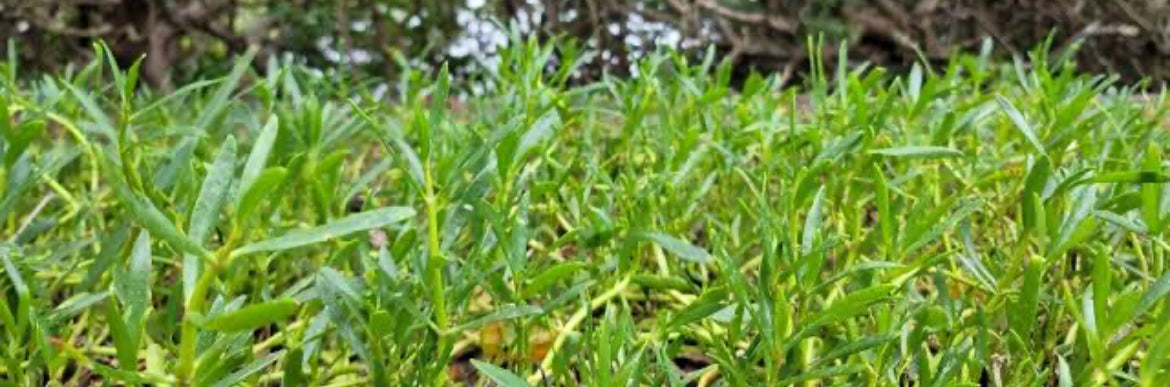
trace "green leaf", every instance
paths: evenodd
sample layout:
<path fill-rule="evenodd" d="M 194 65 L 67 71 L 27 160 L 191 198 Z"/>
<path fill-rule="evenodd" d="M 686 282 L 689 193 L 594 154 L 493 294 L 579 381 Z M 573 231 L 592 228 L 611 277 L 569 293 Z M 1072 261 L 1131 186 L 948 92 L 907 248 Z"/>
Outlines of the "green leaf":
<path fill-rule="evenodd" d="M 1048 212 L 1044 202 L 1039 193 L 1033 193 L 1030 198 L 1032 211 L 1031 210 L 1032 217 L 1035 221 L 1029 230 L 1033 230 L 1038 235 L 1044 235 L 1048 234 Z"/>
<path fill-rule="evenodd" d="M 808 254 L 812 251 L 816 236 L 819 230 L 822 216 L 822 211 L 825 198 L 825 186 L 821 186 L 818 190 L 814 199 L 812 206 L 809 211 L 805 221 L 801 243 L 801 250 L 802 254 Z"/>
<path fill-rule="evenodd" d="M 1163 369 L 1166 363 L 1167 359 L 1170 359 L 1170 325 L 1165 325 L 1158 330 L 1153 336 L 1145 357 L 1141 364 L 1139 373 L 1140 377 L 1140 386 L 1145 387 L 1152 387 L 1162 385 L 1166 380 L 1166 373 Z"/>
<path fill-rule="evenodd" d="M 1082 224 L 1091 213 L 1095 207 L 1097 200 L 1097 191 L 1095 187 L 1091 185 L 1083 185 L 1074 190 L 1073 195 L 1072 207 L 1065 217 L 1061 225 L 1056 238 L 1051 242 L 1049 250 L 1049 256 L 1063 252 L 1073 240 L 1074 235 L 1080 228 Z"/>
<path fill-rule="evenodd" d="M 689 324 L 700 320 L 718 312 L 727 306 L 726 301 L 729 293 L 729 289 L 725 287 L 717 287 L 706 291 L 697 299 L 689 304 L 673 316 L 668 325 L 671 330 L 677 330 Z"/>
<path fill-rule="evenodd" d="M 1057 355 L 1058 361 L 1057 371 L 1058 379 L 1058 387 L 1074 387 L 1075 385 L 1069 366 L 1063 356 Z"/>
<path fill-rule="evenodd" d="M 954 227 L 960 222 L 984 206 L 982 200 L 971 198 L 963 198 L 957 208 L 949 217 L 940 222 L 936 222 L 931 228 L 924 232 L 906 246 L 905 252 L 910 253 L 919 249 L 934 241 L 946 232 Z"/>
<path fill-rule="evenodd" d="M 191 214 L 188 230 L 191 239 L 199 243 L 203 243 L 210 229 L 216 224 L 222 204 L 232 180 L 236 159 L 237 145 L 234 136 L 229 135 L 220 148 L 205 178 Z"/>
<path fill-rule="evenodd" d="M 898 286 L 886 284 L 873 286 L 859 291 L 852 292 L 837 300 L 824 309 L 808 317 L 801 322 L 799 330 L 785 340 L 784 347 L 786 351 L 820 327 L 839 322 L 870 311 L 870 306 L 876 303 L 885 301 L 892 297 L 892 293 Z"/>
<path fill-rule="evenodd" d="M 287 169 L 280 167 L 272 167 L 265 170 L 255 181 L 247 191 L 243 193 L 236 209 L 236 221 L 238 225 L 245 225 L 252 217 L 260 207 L 261 203 L 266 200 L 273 200 L 273 192 L 284 182 L 287 177 L 288 173 Z"/>
<path fill-rule="evenodd" d="M 342 202 L 348 203 L 350 199 L 360 194 L 363 190 L 377 179 L 383 175 L 385 171 L 389 169 L 392 165 L 392 158 L 384 158 L 373 167 L 361 175 L 359 179 L 353 183 L 349 190 L 342 196 Z"/>
<path fill-rule="evenodd" d="M 893 342 L 897 340 L 899 336 L 887 335 L 868 336 L 860 339 L 851 341 L 820 356 L 813 364 L 814 368 L 818 365 L 837 359 L 843 359 L 853 354 Z"/>
<path fill-rule="evenodd" d="M 282 377 L 282 385 L 290 387 L 301 387 L 308 386 L 307 377 L 304 373 L 303 366 L 303 349 L 299 347 L 295 347 L 290 349 L 282 364 L 282 370 L 284 373 Z"/>
<path fill-rule="evenodd" d="M 838 322 L 857 315 L 866 312 L 869 305 L 886 300 L 892 297 L 892 292 L 898 288 L 892 285 L 878 285 L 855 292 L 852 292 L 841 298 L 835 301 L 822 311 L 813 315 L 809 320 L 808 326 L 819 326 Z"/>
<path fill-rule="evenodd" d="M 219 314 L 210 318 L 203 322 L 203 327 L 207 329 L 232 332 L 243 331 L 251 331 L 286 319 L 296 314 L 301 306 L 293 299 L 281 299 L 249 305 L 234 311 Z"/>
<path fill-rule="evenodd" d="M 1045 187 L 1051 174 L 1051 163 L 1046 156 L 1040 156 L 1032 165 L 1026 178 L 1024 188 L 1020 199 L 1022 206 L 1022 218 L 1025 226 L 1023 231 L 1037 235 L 1043 235 L 1043 231 L 1041 225 L 1045 220 L 1038 216 L 1037 207 L 1042 207 L 1044 202 L 1033 199 L 1034 196 L 1039 197 L 1042 195 Z"/>
<path fill-rule="evenodd" d="M 4 94 L 0 94 L 0 139 L 4 140 L 10 144 L 12 141 L 12 136 L 16 134 L 12 132 L 11 126 L 12 122 L 9 99 L 6 93 Z M 6 145 L 11 148 L 13 145 Z"/>
<path fill-rule="evenodd" d="M 130 234 L 130 228 L 124 220 L 113 224 L 112 231 L 102 237 L 100 245 L 100 250 L 97 256 L 91 265 L 81 286 L 83 288 L 93 288 L 97 283 L 100 278 L 110 265 L 114 263 L 122 249 Z"/>
<path fill-rule="evenodd" d="M 257 359 L 249 363 L 242 368 L 215 383 L 212 387 L 229 387 L 239 385 L 249 377 L 259 372 L 279 360 L 285 354 L 285 349 L 269 354 L 263 358 Z"/>
<path fill-rule="evenodd" d="M 26 155 L 19 158 L 16 164 L 11 168 L 6 170 L 7 174 L 7 181 L 4 187 L 5 191 L 0 196 L 0 219 L 8 219 L 8 215 L 16 206 L 20 198 L 29 190 L 34 186 L 33 177 L 38 173 L 34 171 L 30 156 Z"/>
<path fill-rule="evenodd" d="M 419 157 L 417 152 L 405 141 L 399 137 L 395 137 L 392 141 L 394 148 L 398 150 L 402 155 L 407 163 L 409 172 L 412 179 L 418 187 L 425 186 L 425 177 L 420 157 Z"/>
<path fill-rule="evenodd" d="M 997 95 L 996 98 L 999 105 L 1007 114 L 1014 125 L 1024 136 L 1027 140 L 1036 150 L 1039 154 L 1046 154 L 1045 147 L 1036 133 L 1031 124 L 1028 123 L 1022 112 L 1017 109 L 1010 101 L 1003 97 Z"/>
<path fill-rule="evenodd" d="M 471 363 L 479 372 L 493 381 L 500 387 L 531 387 L 523 378 L 507 370 L 485 362 L 475 359 L 471 359 Z"/>
<path fill-rule="evenodd" d="M 489 324 L 497 322 L 510 320 L 522 317 L 537 315 L 544 313 L 542 308 L 531 305 L 508 305 L 497 309 L 490 313 L 461 325 L 452 330 L 454 332 L 474 330 Z"/>
<path fill-rule="evenodd" d="M 134 93 L 136 89 L 140 73 L 141 66 L 145 58 L 145 54 L 138 56 L 126 73 L 126 77 L 122 89 L 122 95 L 124 99 L 128 101 L 133 99 Z"/>
<path fill-rule="evenodd" d="M 516 156 L 524 156 L 534 147 L 542 141 L 553 134 L 553 129 L 561 121 L 556 109 L 551 109 L 543 115 L 526 131 L 521 139 L 516 152 Z"/>
<path fill-rule="evenodd" d="M 1098 317 L 1097 305 L 1098 303 L 1094 298 L 1095 289 L 1087 287 L 1083 289 L 1081 296 L 1081 319 L 1076 322 L 1082 324 L 1090 359 L 1095 362 L 1099 363 L 1104 361 L 1106 343 L 1103 337 L 1102 327 L 1098 324 L 1104 320 Z"/>
<path fill-rule="evenodd" d="M 378 265 L 381 270 L 388 278 L 393 279 L 398 276 L 398 270 L 397 265 L 386 246 L 384 245 L 379 247 L 379 252 Z"/>
<path fill-rule="evenodd" d="M 109 298 L 109 293 L 105 292 L 95 293 L 81 292 L 60 303 L 47 317 L 47 320 L 54 324 L 58 324 L 81 313 L 96 304 Z"/>
<path fill-rule="evenodd" d="M 874 186 L 876 204 L 878 212 L 879 222 L 879 229 L 881 233 L 882 246 L 887 252 L 893 250 L 893 241 L 895 240 L 893 214 L 891 211 L 890 203 L 889 186 L 878 163 L 872 164 L 872 173 L 875 178 Z"/>
<path fill-rule="evenodd" d="M 142 373 L 131 370 L 113 368 L 102 364 L 98 362 L 91 362 L 86 365 L 91 368 L 95 373 L 108 380 L 115 380 L 134 385 L 155 385 L 172 384 L 165 379 L 155 376 L 146 375 Z"/>
<path fill-rule="evenodd" d="M 958 258 L 962 263 L 966 271 L 978 280 L 985 290 L 991 292 L 995 292 L 997 288 L 996 279 L 989 269 L 983 263 L 978 252 L 975 247 L 975 243 L 970 228 L 969 223 L 963 222 L 960 227 L 960 233 L 963 239 L 965 254 L 957 254 Z"/>
<path fill-rule="evenodd" d="M 136 121 L 141 117 L 160 107 L 165 106 L 172 101 L 178 100 L 188 95 L 207 87 L 223 82 L 223 79 L 215 79 L 211 80 L 203 80 L 194 82 L 186 85 L 165 96 L 161 97 L 144 107 L 133 112 L 130 118 L 131 122 Z"/>
<path fill-rule="evenodd" d="M 1160 210 L 1163 191 L 1163 184 L 1144 184 L 1141 186 L 1142 208 L 1141 213 L 1143 221 L 1146 223 L 1147 228 L 1156 234 L 1160 234 L 1162 229 L 1162 222 Z M 1143 172 L 1155 174 L 1163 179 L 1162 183 L 1170 181 L 1170 177 L 1161 173 L 1162 155 L 1161 148 L 1154 144 L 1149 144 L 1143 157 L 1142 168 Z"/>
<path fill-rule="evenodd" d="M 141 232 L 132 249 L 129 263 L 126 268 L 115 276 L 115 287 L 117 296 L 124 306 L 126 315 L 124 319 L 131 346 L 136 349 L 138 348 L 139 336 L 142 331 L 145 320 L 147 310 L 151 305 L 150 296 L 149 276 L 151 272 L 151 265 L 152 255 L 150 234 L 146 232 Z"/>
<path fill-rule="evenodd" d="M 1170 176 L 1157 171 L 1118 171 L 1095 175 L 1082 183 L 1126 183 L 1149 184 L 1153 186 L 1163 183 L 1170 182 Z"/>
<path fill-rule="evenodd" d="M 710 256 L 707 251 L 688 242 L 657 232 L 644 232 L 639 235 L 645 239 L 654 242 L 670 253 L 684 260 L 696 263 L 705 264 L 710 262 Z"/>
<path fill-rule="evenodd" d="M 824 379 L 839 376 L 860 373 L 867 369 L 860 365 L 852 364 L 854 365 L 843 365 L 820 368 L 783 379 L 777 382 L 777 385 L 784 386 L 790 386 L 802 382 L 807 381 Z"/>
<path fill-rule="evenodd" d="M 59 356 L 58 349 L 51 340 L 51 327 L 35 309 L 30 309 L 30 319 L 32 331 L 41 356 L 50 374 L 55 373 L 63 365 Z"/>
<path fill-rule="evenodd" d="M 0 246 L 0 259 L 2 262 L 6 273 L 14 289 L 18 295 L 26 295 L 29 293 L 29 289 L 22 276 L 19 270 L 9 256 L 8 250 Z"/>
<path fill-rule="evenodd" d="M 211 259 L 210 254 L 202 248 L 200 244 L 192 240 L 178 230 L 170 220 L 150 202 L 136 195 L 128 188 L 124 182 L 118 182 L 114 184 L 115 192 L 125 209 L 130 212 L 135 223 L 149 231 L 153 235 L 163 239 L 175 249 L 204 259 Z"/>
<path fill-rule="evenodd" d="M 932 159 L 939 158 L 960 157 L 964 156 L 962 152 L 949 147 L 933 146 L 905 146 L 903 147 L 896 147 L 870 150 L 868 153 L 894 157 L 913 159 Z"/>
<path fill-rule="evenodd" d="M 110 335 L 116 350 L 116 354 L 120 367 L 128 371 L 136 370 L 138 362 L 138 349 L 125 322 L 117 302 L 111 300 L 105 304 L 104 314 L 109 326 Z"/>
<path fill-rule="evenodd" d="M 249 67 L 252 60 L 258 51 L 258 47 L 252 46 L 240 57 L 236 61 L 231 71 L 224 81 L 219 87 L 206 105 L 200 110 L 200 114 L 196 121 L 196 127 L 203 131 L 207 131 L 210 127 L 220 116 L 223 111 L 227 106 L 232 93 L 236 88 L 240 81 L 244 73 Z"/>
<path fill-rule="evenodd" d="M 356 232 L 379 228 L 406 220 L 414 216 L 415 210 L 405 207 L 385 207 L 379 209 L 347 216 L 324 225 L 306 229 L 293 230 L 279 237 L 246 245 L 233 251 L 230 256 L 235 257 L 257 252 L 286 250 L 321 242 L 340 237 Z"/>
<path fill-rule="evenodd" d="M 448 63 L 444 62 L 439 72 L 436 76 L 435 80 L 437 84 L 430 102 L 429 127 L 433 130 L 439 127 L 442 121 L 446 117 L 450 88 L 450 79 Z"/>
<path fill-rule="evenodd" d="M 1141 235 L 1145 235 L 1149 232 L 1143 225 L 1135 222 L 1124 216 L 1108 211 L 1095 210 L 1091 212 L 1095 217 L 1099 218 L 1117 226 L 1127 231 Z"/>
<path fill-rule="evenodd" d="M 114 78 L 115 85 L 122 89 L 125 85 L 125 77 L 119 67 L 114 55 L 104 41 L 100 41 L 93 43 L 95 54 L 94 60 L 100 67 L 101 59 L 105 59 L 108 67 Z"/>
<path fill-rule="evenodd" d="M 1043 269 L 1043 262 L 1036 257 L 1026 260 L 1024 271 L 1024 280 L 1018 300 L 1010 306 L 1009 321 L 1011 326 L 1025 341 L 1029 338 L 1036 321 Z"/>
<path fill-rule="evenodd" d="M 1133 310 L 1132 318 L 1136 319 L 1151 308 L 1170 292 L 1170 273 L 1166 273 L 1150 286 L 1142 296 L 1137 307 Z"/>
<path fill-rule="evenodd" d="M 5 150 L 3 164 L 6 168 L 10 168 L 26 150 L 32 142 L 44 132 L 46 126 L 44 120 L 35 120 L 19 125 L 10 132 L 8 128 L 0 128 L 0 132 L 7 143 Z M 0 112 L 0 120 L 9 120 L 8 115 Z M 7 110 L 0 100 L 0 110 Z M 4 126 L 8 126 L 6 121 Z"/>
<path fill-rule="evenodd" d="M 563 262 L 546 269 L 532 278 L 527 286 L 524 290 L 525 298 L 529 298 L 542 292 L 559 281 L 568 278 L 573 274 L 588 266 L 581 262 Z"/>
<path fill-rule="evenodd" d="M 220 148 L 204 180 L 190 217 L 188 231 L 190 238 L 196 243 L 202 245 L 205 241 L 209 232 L 218 220 L 220 211 L 233 177 L 236 160 L 236 140 L 230 134 Z M 184 299 L 188 298 L 199 276 L 200 263 L 197 256 L 190 254 L 184 254 L 182 272 Z"/>
<path fill-rule="evenodd" d="M 279 127 L 279 120 L 276 115 L 271 115 L 254 143 L 241 175 L 238 187 L 237 208 L 244 194 L 249 191 L 253 184 L 260 176 L 263 172 L 277 136 Z"/>
<path fill-rule="evenodd" d="M 79 89 L 70 83 L 64 82 L 62 83 L 77 100 L 96 125 L 93 129 L 97 132 L 112 140 L 117 139 L 112 121 L 104 111 L 87 91 Z"/>
<path fill-rule="evenodd" d="M 631 283 L 635 284 L 644 288 L 654 290 L 676 290 L 685 291 L 693 289 L 692 284 L 686 280 L 682 278 L 674 276 L 668 276 L 645 274 L 636 274 L 631 277 Z"/>

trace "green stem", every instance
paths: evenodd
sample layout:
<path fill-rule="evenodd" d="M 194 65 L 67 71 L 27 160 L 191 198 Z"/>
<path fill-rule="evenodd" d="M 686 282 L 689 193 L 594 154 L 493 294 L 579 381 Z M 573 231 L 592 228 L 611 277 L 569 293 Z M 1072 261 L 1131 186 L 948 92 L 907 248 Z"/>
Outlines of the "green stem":
<path fill-rule="evenodd" d="M 190 386 L 193 382 L 193 375 L 198 329 L 193 319 L 196 314 L 202 313 L 206 299 L 207 294 L 219 273 L 227 264 L 230 259 L 230 253 L 235 243 L 239 239 L 240 235 L 237 227 L 231 234 L 226 244 L 221 247 L 210 261 L 199 278 L 190 296 L 186 301 L 181 329 L 180 344 L 180 357 L 178 366 L 175 373 L 180 386 Z"/>
<path fill-rule="evenodd" d="M 589 305 L 581 307 L 573 314 L 565 325 L 558 329 L 553 344 L 540 363 L 539 369 L 528 377 L 527 380 L 530 384 L 534 384 L 540 381 L 544 373 L 540 370 L 551 370 L 553 361 L 557 353 L 568 338 L 569 333 L 574 332 L 577 328 L 591 312 L 605 305 L 626 290 L 631 278 L 630 276 L 625 276 L 611 288 L 590 301 Z"/>
<path fill-rule="evenodd" d="M 427 213 L 428 249 L 428 261 L 426 271 L 426 277 L 429 282 L 438 338 L 438 347 L 440 351 L 446 351 L 448 339 L 449 322 L 445 302 L 445 285 L 442 273 L 442 267 L 445 261 L 440 251 L 440 245 L 438 229 L 438 205 L 434 190 L 430 163 L 428 159 L 424 176 L 424 199 Z M 445 381 L 445 373 L 441 371 L 435 381 L 435 385 L 442 385 Z"/>
<path fill-rule="evenodd" d="M 201 311 L 205 302 L 206 294 L 219 271 L 219 264 L 209 265 L 200 277 L 190 297 L 187 301 L 181 329 L 180 354 L 180 361 L 175 374 L 181 385 L 189 385 L 192 370 L 194 365 L 197 336 L 197 329 L 192 318 L 197 313 Z"/>

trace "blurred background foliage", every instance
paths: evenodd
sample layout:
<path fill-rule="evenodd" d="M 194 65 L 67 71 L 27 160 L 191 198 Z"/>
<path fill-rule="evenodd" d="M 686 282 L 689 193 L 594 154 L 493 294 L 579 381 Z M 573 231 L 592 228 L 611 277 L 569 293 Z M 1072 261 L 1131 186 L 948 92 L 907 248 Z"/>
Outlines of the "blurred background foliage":
<path fill-rule="evenodd" d="M 449 61 L 455 74 L 466 77 L 485 67 L 491 70 L 497 49 L 508 43 L 508 32 L 541 38 L 567 35 L 579 43 L 571 48 L 592 54 L 575 76 L 578 81 L 594 79 L 605 73 L 624 76 L 632 63 L 656 45 L 667 45 L 698 56 L 709 46 L 734 63 L 739 79 L 753 70 L 798 76 L 807 63 L 809 36 L 824 36 L 828 48 L 844 41 L 849 43 L 851 63 L 868 63 L 898 69 L 917 60 L 940 61 L 957 51 L 977 51 L 990 36 L 999 55 L 1021 54 L 1053 34 L 1053 49 L 1059 50 L 1079 42 L 1078 63 L 1085 71 L 1114 71 L 1127 81 L 1166 80 L 1170 55 L 1170 5 L 1164 0 L 505 0 L 328 0 L 0 0 L 0 38 L 16 43 L 16 53 L 29 68 L 53 72 L 90 60 L 93 39 L 106 40 L 121 62 L 130 63 L 145 54 L 144 79 L 162 89 L 226 69 L 228 58 L 253 46 L 259 47 L 258 70 L 271 60 L 294 61 L 348 78 L 393 80 L 404 65 L 430 67 Z M 833 52 L 826 52 L 826 63 L 836 63 Z"/>

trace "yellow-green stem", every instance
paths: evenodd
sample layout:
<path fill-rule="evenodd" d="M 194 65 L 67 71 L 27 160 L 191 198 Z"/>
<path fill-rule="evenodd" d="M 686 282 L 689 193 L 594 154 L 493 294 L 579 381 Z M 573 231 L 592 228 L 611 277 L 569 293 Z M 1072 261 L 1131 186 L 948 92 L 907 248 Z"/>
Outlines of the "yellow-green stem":
<path fill-rule="evenodd" d="M 565 325 L 558 329 L 557 334 L 551 347 L 542 360 L 538 371 L 531 374 L 527 379 L 531 385 L 540 381 L 544 374 L 543 370 L 551 370 L 552 363 L 557 353 L 564 344 L 568 337 L 569 333 L 573 332 L 585 319 L 591 312 L 605 305 L 626 290 L 631 278 L 630 276 L 626 276 L 605 292 L 590 301 L 589 305 L 581 307 L 573 314 Z"/>
<path fill-rule="evenodd" d="M 180 344 L 180 357 L 178 366 L 175 373 L 176 378 L 180 386 L 186 386 L 191 385 L 193 374 L 198 331 L 193 319 L 196 314 L 202 313 L 207 293 L 215 279 L 230 258 L 230 253 L 236 241 L 240 236 L 237 228 L 231 234 L 226 244 L 219 249 L 205 267 L 190 295 L 186 302 L 181 329 Z"/>
<path fill-rule="evenodd" d="M 424 199 L 427 213 L 428 247 L 428 260 L 426 272 L 430 288 L 438 339 L 438 348 L 442 351 L 446 350 L 449 322 L 445 304 L 445 285 L 442 273 L 442 266 L 446 263 L 441 253 L 437 223 L 438 223 L 438 205 L 434 190 L 430 164 L 428 160 L 424 174 Z M 446 374 L 440 371 L 434 385 L 440 385 L 444 383 Z"/>
<path fill-rule="evenodd" d="M 193 368 L 197 337 L 197 329 L 193 320 L 194 315 L 202 310 L 207 291 L 217 275 L 219 270 L 219 264 L 213 264 L 206 267 L 187 301 L 181 328 L 180 359 L 176 372 L 176 376 L 181 385 L 188 385 Z"/>

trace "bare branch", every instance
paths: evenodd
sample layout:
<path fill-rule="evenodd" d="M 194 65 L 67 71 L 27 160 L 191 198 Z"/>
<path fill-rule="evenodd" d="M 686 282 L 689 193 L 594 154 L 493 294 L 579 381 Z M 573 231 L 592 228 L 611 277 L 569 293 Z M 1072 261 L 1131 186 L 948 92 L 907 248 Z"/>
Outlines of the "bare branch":
<path fill-rule="evenodd" d="M 755 12 L 751 12 L 741 11 L 719 5 L 715 0 L 700 0 L 695 3 L 700 7 L 706 9 L 721 17 L 737 22 L 756 25 L 767 26 L 775 30 L 786 33 L 792 33 L 796 32 L 797 23 L 781 15 L 769 14 L 763 11 Z"/>

